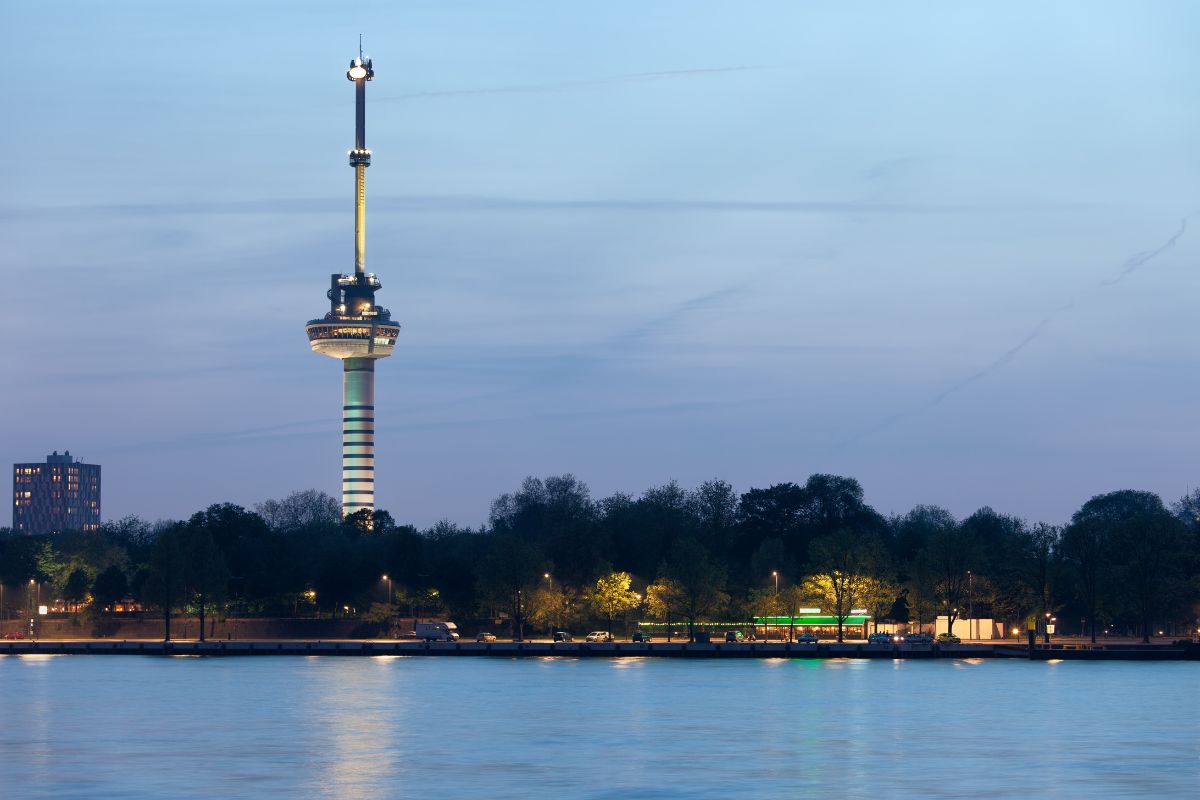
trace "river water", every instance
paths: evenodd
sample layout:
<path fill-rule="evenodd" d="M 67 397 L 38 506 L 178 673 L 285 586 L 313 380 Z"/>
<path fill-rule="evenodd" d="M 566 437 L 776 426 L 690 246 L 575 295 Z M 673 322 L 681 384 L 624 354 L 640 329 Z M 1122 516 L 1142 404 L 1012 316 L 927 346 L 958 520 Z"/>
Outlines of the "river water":
<path fill-rule="evenodd" d="M 214 798 L 237 797 L 362 798 L 478 798 L 1083 797 L 1200 797 L 1200 663 L 961 661 L 562 659 L 291 657 L 200 658 L 117 656 L 0 656 L 0 798 Z"/>

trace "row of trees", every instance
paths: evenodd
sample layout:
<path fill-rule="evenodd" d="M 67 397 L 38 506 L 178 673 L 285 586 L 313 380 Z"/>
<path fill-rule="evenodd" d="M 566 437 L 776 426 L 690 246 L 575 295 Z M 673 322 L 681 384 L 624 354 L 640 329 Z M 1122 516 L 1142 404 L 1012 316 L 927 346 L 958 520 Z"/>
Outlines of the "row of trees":
<path fill-rule="evenodd" d="M 1200 595 L 1200 491 L 1167 508 L 1156 494 L 1122 490 L 1092 498 L 1061 528 L 982 509 L 960 521 L 939 506 L 918 506 L 902 516 L 885 517 L 866 504 L 858 481 L 842 476 L 814 475 L 803 484 L 783 483 L 739 494 L 719 479 L 688 490 L 673 482 L 635 496 L 620 493 L 594 501 L 586 485 L 571 475 L 526 479 L 519 490 L 495 499 L 487 524 L 472 530 L 444 520 L 426 531 L 396 523 L 385 510 L 341 519 L 337 501 L 313 490 L 262 503 L 253 512 L 231 504 L 214 505 L 184 521 L 150 523 L 131 517 L 92 531 L 33 538 L 0 531 L 0 583 L 13 588 L 33 580 L 67 602 L 99 614 L 128 595 L 145 605 L 168 609 L 239 615 L 338 614 L 362 607 L 375 617 L 448 613 L 459 619 L 509 619 L 516 635 L 527 622 L 539 629 L 613 622 L 630 614 L 692 624 L 703 619 L 745 620 L 752 616 L 793 615 L 803 606 L 819 606 L 841 623 L 853 609 L 866 608 L 876 620 L 930 623 L 936 615 L 989 617 L 1016 622 L 1047 613 L 1086 620 L 1093 638 L 1099 625 L 1114 625 L 1148 638 L 1157 625 L 1195 627 Z"/>

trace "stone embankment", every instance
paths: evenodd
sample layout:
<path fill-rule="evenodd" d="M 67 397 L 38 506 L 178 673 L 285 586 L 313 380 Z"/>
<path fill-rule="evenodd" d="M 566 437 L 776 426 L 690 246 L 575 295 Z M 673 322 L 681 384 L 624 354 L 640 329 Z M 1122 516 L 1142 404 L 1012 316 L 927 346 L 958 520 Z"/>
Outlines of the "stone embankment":
<path fill-rule="evenodd" d="M 392 656 L 565 657 L 763 658 L 964 659 L 993 658 L 1019 658 L 1049 661 L 1054 660 L 1200 660 L 1200 644 L 1160 645 L 1129 645 L 1094 647 L 1054 645 L 1029 648 L 1013 644 L 904 645 L 836 644 L 739 643 L 735 644 L 660 643 L 438 642 L 392 641 L 312 641 L 298 640 L 219 641 L 37 640 L 0 641 L 0 655 L 58 654 L 67 655 L 247 656 L 251 655 L 334 656 Z"/>

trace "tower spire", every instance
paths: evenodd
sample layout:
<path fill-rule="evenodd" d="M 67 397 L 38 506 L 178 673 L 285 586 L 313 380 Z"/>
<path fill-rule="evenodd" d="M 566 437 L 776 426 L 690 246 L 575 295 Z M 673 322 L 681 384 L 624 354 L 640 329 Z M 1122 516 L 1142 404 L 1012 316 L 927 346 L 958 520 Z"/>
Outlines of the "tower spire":
<path fill-rule="evenodd" d="M 364 59 L 362 52 L 362 37 L 360 33 L 359 56 L 351 61 L 347 73 L 347 79 L 355 84 L 356 105 L 355 145 L 349 154 L 349 163 L 355 170 L 356 181 L 355 204 L 355 274 L 360 275 L 365 274 L 365 172 L 371 161 L 371 152 L 366 148 L 365 137 L 365 86 L 374 76 L 371 59 Z"/>

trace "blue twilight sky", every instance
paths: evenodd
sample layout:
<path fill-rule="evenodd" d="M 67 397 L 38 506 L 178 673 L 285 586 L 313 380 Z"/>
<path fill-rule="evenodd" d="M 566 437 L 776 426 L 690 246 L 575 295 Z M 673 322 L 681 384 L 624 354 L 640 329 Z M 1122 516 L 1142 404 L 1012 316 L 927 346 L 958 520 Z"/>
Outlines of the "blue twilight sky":
<path fill-rule="evenodd" d="M 491 500 L 530 474 L 576 473 L 598 495 L 724 477 L 740 491 L 825 471 L 856 476 L 883 513 L 936 502 L 961 515 L 982 506 L 1059 523 L 1092 494 L 1119 488 L 1151 489 L 1173 500 L 1200 481 L 1196 428 L 1200 213 L 1200 5 L 1192 2 L 965 3 L 637 2 L 5 2 L 0 8 L 0 273 L 7 302 L 0 329 L 0 462 L 35 460 L 64 447 L 104 466 L 104 516 L 179 517 L 222 499 L 247 505 L 303 488 L 339 489 L 340 367 L 309 352 L 302 323 L 325 312 L 329 272 L 352 270 L 353 92 L 343 73 L 361 31 L 378 72 L 368 91 L 368 265 L 385 283 L 379 299 L 405 327 L 396 354 L 377 369 L 379 503 L 402 521 L 481 523 Z"/>

